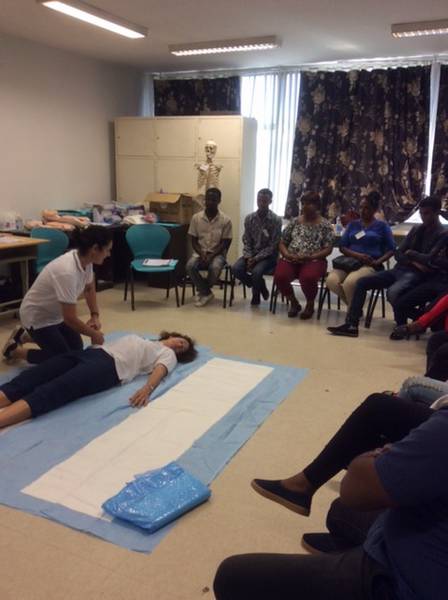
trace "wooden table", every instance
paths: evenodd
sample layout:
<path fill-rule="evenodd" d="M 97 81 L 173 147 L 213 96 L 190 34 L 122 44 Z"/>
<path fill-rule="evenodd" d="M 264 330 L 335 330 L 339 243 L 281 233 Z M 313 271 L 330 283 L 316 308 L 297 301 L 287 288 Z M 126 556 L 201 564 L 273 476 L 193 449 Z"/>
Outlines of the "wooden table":
<path fill-rule="evenodd" d="M 9 265 L 16 263 L 20 263 L 20 272 L 22 288 L 22 297 L 4 302 L 0 302 L 0 315 L 7 315 L 17 312 L 17 307 L 5 310 L 1 310 L 7 306 L 16 305 L 20 302 L 28 290 L 29 286 L 29 260 L 36 260 L 37 248 L 41 243 L 48 243 L 48 240 L 8 234 L 0 234 L 0 265 L 4 264 Z"/>

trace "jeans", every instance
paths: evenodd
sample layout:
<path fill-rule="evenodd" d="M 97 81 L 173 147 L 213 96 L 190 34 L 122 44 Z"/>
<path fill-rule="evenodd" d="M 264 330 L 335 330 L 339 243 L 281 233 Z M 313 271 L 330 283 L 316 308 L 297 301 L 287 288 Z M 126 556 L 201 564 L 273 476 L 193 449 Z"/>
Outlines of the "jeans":
<path fill-rule="evenodd" d="M 393 305 L 396 303 L 399 296 L 407 290 L 423 281 L 425 276 L 421 273 L 397 266 L 396 265 L 393 269 L 379 272 L 373 275 L 362 278 L 357 283 L 354 295 L 347 315 L 346 322 L 351 325 L 358 326 L 359 321 L 368 290 L 388 288 L 387 297 L 388 301 Z"/>
<path fill-rule="evenodd" d="M 433 301 L 440 296 L 448 293 L 448 280 L 439 276 L 430 279 L 421 283 L 412 289 L 404 293 L 398 297 L 393 305 L 395 320 L 398 325 L 405 325 L 408 319 L 415 320 L 425 311 L 417 307 L 423 307 L 429 302 Z"/>
<path fill-rule="evenodd" d="M 195 256 L 191 257 L 187 263 L 186 268 L 187 273 L 198 291 L 200 297 L 208 296 L 211 292 L 211 288 L 218 282 L 220 274 L 226 263 L 226 257 L 219 255 L 214 257 L 209 264 L 204 263 L 199 257 Z M 199 271 L 208 271 L 207 277 L 203 278 Z"/>
<path fill-rule="evenodd" d="M 362 546 L 343 553 L 315 555 L 275 554 L 248 554 L 227 558 L 219 567 L 214 580 L 214 592 L 217 600 L 374 600 L 392 600 L 392 582 L 387 570 L 367 555 Z"/>
<path fill-rule="evenodd" d="M 73 350 L 83 350 L 83 342 L 80 334 L 63 322 L 56 325 L 35 329 L 31 327 L 28 331 L 33 340 L 40 348 L 39 350 L 29 349 L 27 356 L 27 361 L 32 364 L 38 364 L 54 356 L 57 356 Z"/>
<path fill-rule="evenodd" d="M 30 367 L 6 384 L 0 386 L 0 390 L 4 393 L 11 403 L 23 398 L 28 403 L 33 417 L 49 412 L 81 397 L 100 392 L 115 386 L 120 383 L 115 366 L 115 361 L 110 355 L 100 348 L 87 348 L 86 350 L 74 351 L 52 358 L 34 367 Z"/>
<path fill-rule="evenodd" d="M 249 288 L 253 287 L 253 299 L 259 300 L 261 291 L 267 289 L 263 276 L 273 271 L 277 263 L 277 255 L 273 255 L 265 258 L 256 263 L 250 272 L 247 270 L 245 257 L 239 258 L 232 267 L 232 271 L 233 275 Z"/>
<path fill-rule="evenodd" d="M 448 381 L 448 331 L 440 331 L 431 335 L 428 341 L 426 350 L 427 358 L 427 368 L 425 376 L 442 381 Z"/>
<path fill-rule="evenodd" d="M 407 399 L 411 401 L 424 403 L 429 406 L 438 399 L 443 396 L 448 394 L 448 383 L 425 376 L 417 376 L 413 377 L 409 377 L 404 381 L 398 394 L 402 398 Z"/>
<path fill-rule="evenodd" d="M 369 396 L 349 417 L 312 463 L 305 468 L 303 472 L 310 483 L 316 488 L 320 487 L 348 465 L 354 458 L 363 453 L 383 446 L 386 442 L 391 443 L 402 439 L 413 429 L 428 419 L 433 412 L 427 405 L 384 394 L 377 393 Z"/>

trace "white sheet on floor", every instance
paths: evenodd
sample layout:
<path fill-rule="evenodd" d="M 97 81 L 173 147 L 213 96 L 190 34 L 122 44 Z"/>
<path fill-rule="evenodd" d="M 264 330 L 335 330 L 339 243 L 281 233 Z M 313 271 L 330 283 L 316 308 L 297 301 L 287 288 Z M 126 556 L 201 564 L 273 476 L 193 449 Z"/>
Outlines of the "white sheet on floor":
<path fill-rule="evenodd" d="M 226 359 L 214 358 L 168 391 L 154 402 L 142 409 L 138 410 L 119 425 L 98 437 L 67 460 L 59 464 L 23 489 L 23 493 L 52 502 L 91 516 L 105 518 L 100 504 L 116 493 L 137 474 L 159 467 L 179 458 L 201 436 L 225 415 L 248 393 L 272 372 L 272 368 Z"/>

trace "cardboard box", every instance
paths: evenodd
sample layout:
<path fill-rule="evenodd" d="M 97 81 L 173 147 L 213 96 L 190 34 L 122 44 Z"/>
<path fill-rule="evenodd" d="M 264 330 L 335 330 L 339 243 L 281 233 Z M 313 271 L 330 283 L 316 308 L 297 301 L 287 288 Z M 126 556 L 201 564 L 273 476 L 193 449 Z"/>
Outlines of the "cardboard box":
<path fill-rule="evenodd" d="M 201 205 L 190 195 L 186 194 L 158 193 L 154 192 L 147 195 L 145 201 L 149 206 L 149 210 L 157 214 L 160 221 L 177 223 L 182 224 L 189 224 L 194 213 L 202 209 Z"/>

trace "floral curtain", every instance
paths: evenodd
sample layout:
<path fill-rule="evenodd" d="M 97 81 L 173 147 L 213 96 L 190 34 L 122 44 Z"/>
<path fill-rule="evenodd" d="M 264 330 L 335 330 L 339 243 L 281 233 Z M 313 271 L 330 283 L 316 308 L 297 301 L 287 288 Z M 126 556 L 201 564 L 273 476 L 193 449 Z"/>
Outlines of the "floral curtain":
<path fill-rule="evenodd" d="M 447 194 L 448 190 L 448 65 L 441 65 L 439 94 L 433 155 L 432 166 L 431 189 L 431 193 L 438 193 L 445 197 L 445 203 L 448 202 Z M 444 206 L 445 212 L 448 208 L 448 206 Z"/>
<path fill-rule="evenodd" d="M 291 179 L 286 214 L 297 214 L 297 201 L 304 191 L 316 190 L 322 194 L 324 211 L 336 214 L 358 206 L 361 196 L 375 189 L 382 195 L 384 215 L 391 222 L 400 222 L 412 213 L 422 196 L 425 174 L 429 120 L 430 66 L 343 72 L 306 72 L 302 74 L 297 126 L 293 154 Z"/>
<path fill-rule="evenodd" d="M 175 80 L 158 80 L 154 81 L 155 104 L 155 116 L 199 115 L 209 112 L 228 112 L 240 114 L 240 77 L 229 77 L 227 78 Z"/>

